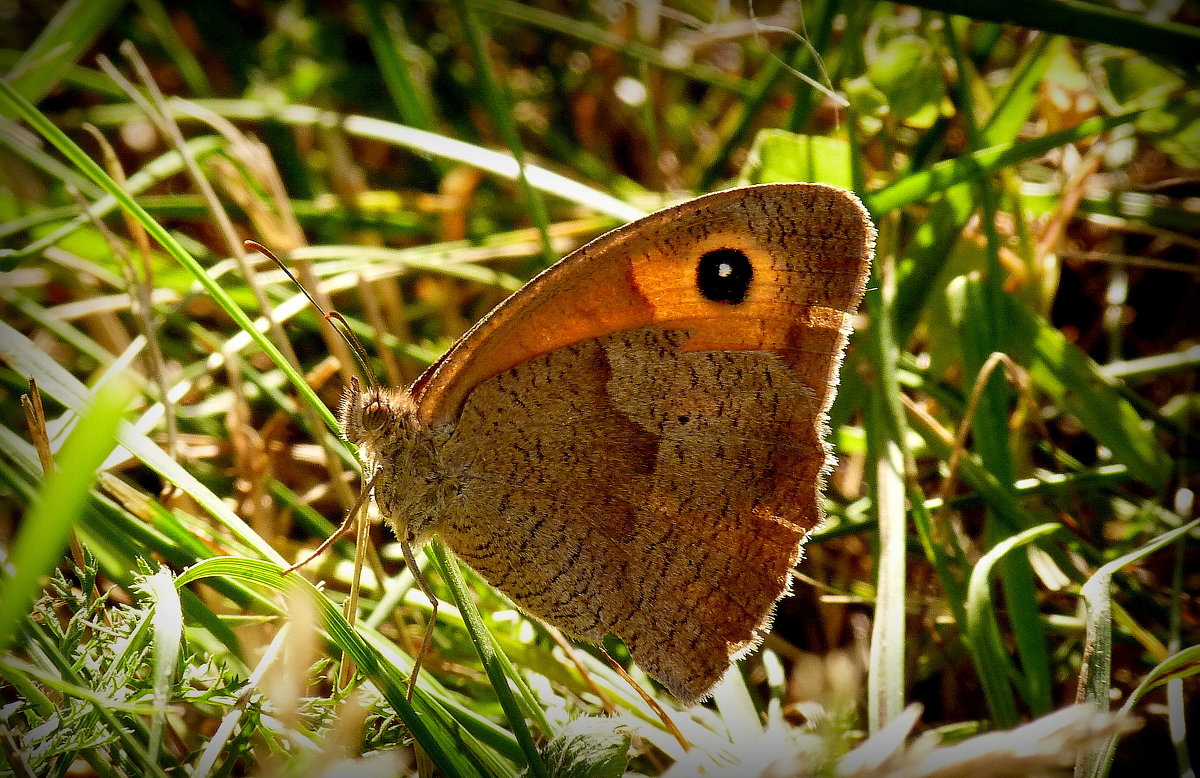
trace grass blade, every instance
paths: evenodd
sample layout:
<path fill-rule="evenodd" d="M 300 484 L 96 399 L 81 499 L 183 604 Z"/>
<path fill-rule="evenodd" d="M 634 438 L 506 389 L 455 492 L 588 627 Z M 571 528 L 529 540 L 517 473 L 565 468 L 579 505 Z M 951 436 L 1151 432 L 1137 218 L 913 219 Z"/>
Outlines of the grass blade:
<path fill-rule="evenodd" d="M 876 217 L 908 205 L 923 201 L 941 191 L 988 173 L 1031 159 L 1057 147 L 1082 140 L 1131 122 L 1144 113 L 1146 108 L 1110 117 L 1097 117 L 1086 120 L 1071 128 L 1017 143 L 987 148 L 935 164 L 926 170 L 902 178 L 865 196 L 864 203 Z"/>
<path fill-rule="evenodd" d="M 1075 416 L 1096 440 L 1111 451 L 1113 459 L 1126 465 L 1135 478 L 1156 489 L 1163 489 L 1171 469 L 1170 459 L 1136 410 L 1109 379 L 1105 378 L 1102 369 L 1076 346 L 1068 342 L 1060 331 L 1010 297 L 1000 313 L 1007 325 L 1005 350 L 1027 368 L 1035 385 L 1063 408 Z"/>
<path fill-rule="evenodd" d="M 1000 635 L 999 626 L 995 615 L 997 611 L 988 584 L 992 569 L 1012 551 L 1062 529 L 1059 524 L 1044 524 L 1013 535 L 998 543 L 980 558 L 972 571 L 967 592 L 967 635 L 971 649 L 971 655 L 976 667 L 994 723 L 998 728 L 1008 728 L 1017 724 L 1018 714 L 1009 680 L 1015 675 Z"/>
<path fill-rule="evenodd" d="M 73 66 L 91 46 L 125 4 L 125 0 L 69 0 L 57 10 L 52 20 L 14 66 L 6 79 L 17 92 L 32 103 L 39 102 L 59 81 L 65 71 Z M 10 117 L 16 115 L 7 106 L 3 112 Z"/>
<path fill-rule="evenodd" d="M 117 428 L 116 439 L 137 458 L 188 494 L 243 542 L 266 558 L 285 566 L 284 559 L 224 503 L 197 479 L 146 436 L 138 432 L 129 423 L 121 422 Z M 85 386 L 21 334 L 0 320 L 0 354 L 10 366 L 21 374 L 34 377 L 45 392 L 71 410 L 81 413 L 88 404 L 89 392 Z"/>
<path fill-rule="evenodd" d="M 417 82 L 413 72 L 419 70 L 406 54 L 406 50 L 412 45 L 406 34 L 403 21 L 395 5 L 377 0 L 361 0 L 361 5 L 367 16 L 366 33 L 383 79 L 403 123 L 421 130 L 432 131 L 435 127 L 434 110 L 424 85 Z"/>
<path fill-rule="evenodd" d="M 93 395 L 57 457 L 56 468 L 46 476 L 43 488 L 21 525 L 4 565 L 5 573 L 0 579 L 0 653 L 11 647 L 41 585 L 41 581 L 62 557 L 73 525 L 83 511 L 98 469 L 115 445 L 115 433 L 130 396 L 128 389 L 121 384 L 111 384 Z"/>
<path fill-rule="evenodd" d="M 342 616 L 340 609 L 303 577 L 283 575 L 279 566 L 256 560 L 219 557 L 204 561 L 180 575 L 175 582 L 177 588 L 202 579 L 215 576 L 231 578 L 282 593 L 294 586 L 304 590 L 316 605 L 331 640 L 343 651 L 350 655 L 360 672 L 372 681 L 405 722 L 415 738 L 447 775 L 475 776 L 479 774 L 471 763 L 458 750 L 463 746 L 453 734 L 442 727 L 419 688 L 414 696 L 414 703 L 421 706 L 421 712 L 407 700 L 404 679 Z"/>
<path fill-rule="evenodd" d="M 998 314 L 1008 296 L 1001 287 L 998 256 L 992 250 L 988 276 L 985 280 L 959 278 L 963 299 L 958 310 L 964 379 L 974 385 L 981 382 L 977 411 L 971 421 L 974 446 L 984 469 L 993 475 L 1004 491 L 1011 493 L 1015 479 L 1015 469 L 1010 448 L 1009 415 L 1010 393 L 1002 371 L 982 372 L 991 354 L 1003 350 L 1005 320 Z M 1035 714 L 1042 715 L 1051 710 L 1049 659 L 1044 631 L 1038 610 L 1037 590 L 1032 569 L 1026 557 L 1009 557 L 1002 564 L 1002 582 L 1021 665 L 1018 687 Z M 1010 534 L 1010 528 L 995 516 L 995 508 L 989 504 L 985 529 L 985 541 L 989 547 Z M 980 192 L 987 191 L 989 184 L 980 182 Z M 1000 722 L 1001 726 L 1012 726 L 1015 720 Z M 990 221 L 985 207 L 985 223 Z"/>
<path fill-rule="evenodd" d="M 343 131 L 352 136 L 381 141 L 479 168 L 514 181 L 520 172 L 515 158 L 511 155 L 442 135 L 367 116 L 340 114 L 306 105 L 268 106 L 248 100 L 214 99 L 194 101 L 196 105 L 231 120 L 252 121 L 278 121 L 294 126 Z M 543 167 L 527 163 L 524 172 L 533 187 L 623 221 L 631 221 L 644 216 L 646 212 L 617 198 Z M 126 105 L 98 107 L 89 112 L 88 118 L 99 125 L 126 121 L 137 113 Z M 184 101 L 170 100 L 178 122 L 193 121 L 197 118 L 189 114 Z"/>
<path fill-rule="evenodd" d="M 440 541 L 434 540 L 431 545 L 432 552 L 458 606 L 491 684 L 499 700 L 513 732 L 522 748 L 530 775 L 548 778 L 547 768 L 525 723 L 524 715 L 509 686 L 508 673 L 514 673 L 511 664 L 500 658 L 500 652 L 493 638 L 488 632 L 467 588 L 457 561 Z"/>
<path fill-rule="evenodd" d="M 1123 568 L 1152 554 L 1200 528 L 1200 518 L 1185 525 L 1165 533 L 1135 550 L 1102 566 L 1087 581 L 1081 591 L 1086 611 L 1086 634 L 1083 663 L 1077 694 L 1077 701 L 1090 703 L 1102 710 L 1108 710 L 1111 681 L 1112 643 L 1112 605 L 1110 588 L 1113 575 Z M 1125 707 L 1129 708 L 1150 689 L 1182 668 L 1192 673 L 1200 671 L 1200 647 L 1192 647 L 1162 662 L 1139 686 L 1135 695 L 1127 701 Z M 1115 751 L 1116 737 L 1103 746 L 1080 755 L 1076 762 L 1075 775 L 1079 778 L 1097 778 L 1106 773 Z"/>
<path fill-rule="evenodd" d="M 142 580 L 141 590 L 152 602 L 152 621 L 154 711 L 151 722 L 150 741 L 150 761 L 156 764 L 162 742 L 170 685 L 175 675 L 183 639 L 183 615 L 179 591 L 172 584 L 170 572 L 163 568 Z"/>
<path fill-rule="evenodd" d="M 998 4 L 982 0 L 919 0 L 912 5 L 969 17 L 978 20 L 1010 24 L 1070 36 L 1158 55 L 1174 60 L 1186 67 L 1200 62 L 1200 30 L 1189 25 L 1151 20 L 1144 15 L 1082 0 L 1025 0 L 1019 3 Z"/>
<path fill-rule="evenodd" d="M 496 77 L 488 53 L 488 43 L 472 3 L 465 0 L 449 0 L 457 15 L 476 67 L 476 76 L 480 82 L 482 97 L 501 137 L 517 164 L 517 181 L 524 197 L 532 222 L 539 232 L 545 266 L 552 264 L 559 258 L 552 247 L 549 235 L 549 217 L 540 195 L 531 185 L 526 172 L 524 148 L 516 129 L 508 98 Z"/>

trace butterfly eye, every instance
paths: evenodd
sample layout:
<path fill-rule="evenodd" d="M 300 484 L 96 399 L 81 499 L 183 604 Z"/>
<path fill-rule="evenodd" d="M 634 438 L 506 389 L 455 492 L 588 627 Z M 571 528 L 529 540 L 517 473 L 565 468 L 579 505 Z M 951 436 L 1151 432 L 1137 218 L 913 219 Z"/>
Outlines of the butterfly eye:
<path fill-rule="evenodd" d="M 386 423 L 388 415 L 388 411 L 386 405 L 378 399 L 371 399 L 366 402 L 363 409 L 361 420 L 362 427 L 367 431 L 372 432 L 376 432 L 383 428 Z"/>

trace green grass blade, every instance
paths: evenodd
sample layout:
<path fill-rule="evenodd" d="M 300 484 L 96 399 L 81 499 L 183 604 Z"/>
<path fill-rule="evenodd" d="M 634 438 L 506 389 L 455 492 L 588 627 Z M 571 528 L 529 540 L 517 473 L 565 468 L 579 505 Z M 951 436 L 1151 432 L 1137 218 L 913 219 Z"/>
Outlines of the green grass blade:
<path fill-rule="evenodd" d="M 891 425 L 881 417 L 885 411 L 878 401 L 868 405 L 868 417 L 874 419 L 867 424 L 870 458 L 873 463 L 872 494 L 878 516 L 879 544 L 877 568 L 875 612 L 868 663 L 867 706 L 870 732 L 878 732 L 901 715 L 904 707 L 905 677 L 905 639 L 907 578 L 904 456 L 897 442 L 885 433 Z"/>
<path fill-rule="evenodd" d="M 868 396 L 865 411 L 865 424 L 873 508 L 878 522 L 879 536 L 876 614 L 873 624 L 867 683 L 868 724 L 871 732 L 878 732 L 901 715 L 904 707 L 905 680 L 906 546 L 906 520 L 904 502 L 907 454 L 905 447 L 907 427 L 901 402 L 897 371 L 900 348 L 893 331 L 891 305 L 895 295 L 894 274 L 884 269 L 883 264 L 893 262 L 894 258 L 888 247 L 878 250 L 868 280 L 865 304 L 873 322 L 868 333 L 867 351 L 876 377 L 874 389 Z M 851 174 L 857 191 L 862 191 L 864 174 L 859 160 L 862 156 L 857 134 L 850 130 Z"/>
<path fill-rule="evenodd" d="M 997 609 L 993 601 L 988 582 L 992 569 L 1012 551 L 1062 529 L 1057 523 L 1038 526 L 1011 536 L 1000 542 L 982 556 L 972 571 L 967 592 L 967 635 L 972 657 L 995 725 L 999 728 L 1008 728 L 1017 724 L 1018 714 L 1010 680 L 1015 674 L 1002 641 L 996 616 Z"/>
<path fill-rule="evenodd" d="M 1002 484 L 991 472 L 986 469 L 974 454 L 968 454 L 959 459 L 960 478 L 976 492 L 977 498 L 987 504 L 1003 522 L 1010 533 L 1029 528 L 1029 517 L 1014 493 L 1011 485 Z M 935 433 L 921 425 L 916 425 L 912 428 L 919 434 L 929 451 L 943 461 L 948 461 L 952 454 L 951 446 Z"/>
<path fill-rule="evenodd" d="M 14 160 L 6 160 L 5 165 L 17 169 L 16 159 L 33 169 L 40 171 L 49 178 L 74 187 L 85 197 L 94 198 L 102 196 L 102 190 L 90 181 L 49 153 L 39 144 L 34 143 L 27 133 L 15 132 L 15 126 L 7 123 L 0 123 L 0 149 L 7 150 Z M 0 224 L 0 235 L 6 235 L 17 231 L 10 223 Z M 12 268 L 6 263 L 0 266 L 0 270 L 7 270 Z M 71 212 L 72 217 L 79 210 L 74 207 Z M 35 214 L 41 212 L 40 208 Z"/>
<path fill-rule="evenodd" d="M 128 389 L 118 383 L 99 390 L 90 400 L 56 459 L 55 469 L 47 475 L 39 495 L 21 525 L 5 562 L 6 573 L 0 580 L 0 652 L 7 651 L 15 641 L 19 625 L 29 611 L 44 576 L 48 574 L 62 557 L 73 525 L 83 511 L 98 468 L 115 446 L 115 432 L 130 398 Z"/>
<path fill-rule="evenodd" d="M 868 332 L 868 358 L 872 363 L 877 390 L 867 396 L 864 417 L 873 511 L 879 531 L 875 615 L 868 665 L 867 690 L 868 723 L 870 731 L 879 732 L 901 714 L 904 702 L 906 567 L 905 548 L 906 522 L 903 502 L 906 458 L 903 447 L 906 427 L 899 399 L 896 365 L 899 349 L 890 324 L 892 320 L 891 305 L 895 290 L 891 282 L 892 274 L 883 272 L 879 262 L 890 262 L 893 258 L 877 256 L 868 283 L 865 303 L 874 324 Z"/>
<path fill-rule="evenodd" d="M 379 66 L 380 73 L 401 119 L 406 125 L 431 132 L 435 127 L 434 112 L 427 89 L 414 78 L 413 72 L 418 67 L 406 54 L 406 49 L 412 45 L 407 36 L 402 19 L 396 5 L 378 0 L 359 0 L 367 18 L 366 32 L 373 54 Z"/>
<path fill-rule="evenodd" d="M 488 41 L 476 15 L 476 11 L 472 3 L 467 0 L 449 0 L 456 13 L 476 67 L 476 75 L 480 83 L 481 96 L 502 139 L 517 163 L 517 181 L 525 200 L 531 220 L 538 231 L 542 245 L 545 266 L 555 263 L 558 257 L 551 244 L 549 233 L 549 217 L 540 195 L 531 185 L 526 172 L 524 148 L 513 120 L 513 114 L 505 91 L 496 77 L 488 53 Z"/>
<path fill-rule="evenodd" d="M 1162 686 L 1200 673 L 1200 645 L 1186 648 L 1162 661 L 1146 676 L 1130 694 L 1120 710 L 1121 714 L 1132 714 L 1148 693 Z M 1096 747 L 1079 755 L 1075 767 L 1075 778 L 1105 778 L 1110 772 L 1120 737 L 1114 735 Z"/>
<path fill-rule="evenodd" d="M 206 71 L 181 38 L 170 15 L 160 0 L 135 0 L 153 34 L 155 41 L 164 51 L 186 84 L 191 93 L 203 96 L 209 96 L 213 94 Z"/>
<path fill-rule="evenodd" d="M 176 588 L 210 577 L 228 577 L 281 593 L 298 586 L 316 605 L 331 640 L 352 658 L 361 673 L 373 683 L 401 717 L 416 739 L 446 775 L 479 776 L 472 763 L 458 751 L 463 745 L 451 732 L 442 727 L 421 690 L 417 688 L 412 705 L 406 698 L 406 683 L 397 670 L 343 618 L 339 608 L 302 576 L 282 574 L 281 567 L 257 560 L 220 557 L 206 560 L 181 574 L 175 581 Z"/>
<path fill-rule="evenodd" d="M 727 137 L 723 139 L 711 162 L 707 164 L 698 184 L 699 191 L 709 191 L 718 179 L 724 176 L 730 158 L 741 146 L 760 115 L 763 104 L 772 97 L 774 88 L 782 75 L 787 72 L 788 62 L 795 59 L 799 45 L 793 41 L 778 53 L 772 52 L 769 59 L 756 75 L 741 106 L 737 122 Z"/>
<path fill-rule="evenodd" d="M 51 21 L 12 69 L 6 80 L 16 92 L 32 103 L 40 101 L 59 81 L 66 70 L 73 66 L 92 45 L 125 4 L 125 0 L 68 0 L 58 10 Z M 17 115 L 8 105 L 2 110 L 9 118 Z"/>
<path fill-rule="evenodd" d="M 5 261 L 13 261 L 41 255 L 44 250 L 61 242 L 78 229 L 91 227 L 93 219 L 101 219 L 113 211 L 119 203 L 110 195 L 104 195 L 88 206 L 85 213 L 73 214 L 69 221 L 5 257 Z M 183 169 L 183 157 L 177 150 L 171 150 L 145 165 L 126 180 L 124 188 L 130 195 L 138 195 L 177 174 Z M 195 159 L 201 160 L 225 146 L 225 140 L 215 136 L 201 136 L 187 141 L 189 151 Z"/>
<path fill-rule="evenodd" d="M 1111 684 L 1112 636 L 1112 614 L 1111 585 L 1112 577 L 1120 570 L 1166 547 L 1200 528 L 1200 518 L 1185 525 L 1165 533 L 1133 551 L 1105 564 L 1090 577 L 1081 590 L 1086 612 L 1086 633 L 1083 664 L 1077 694 L 1077 701 L 1090 703 L 1102 710 L 1108 710 Z M 1075 771 L 1076 776 L 1098 777 L 1106 773 L 1115 749 L 1116 738 L 1078 756 Z M 1200 660 L 1191 653 L 1183 652 L 1159 665 L 1138 687 L 1138 698 L 1160 681 L 1186 665 L 1189 671 L 1200 671 L 1190 665 Z M 1135 700 L 1131 698 L 1125 705 L 1132 706 Z"/>
<path fill-rule="evenodd" d="M 120 100 L 128 97 L 107 75 L 95 69 L 77 65 L 72 65 L 62 70 L 59 79 L 59 86 L 77 88 L 85 92 L 89 92 L 101 97 Z M 18 62 L 26 56 L 26 50 L 17 50 L 9 48 L 0 48 L 0 69 L 7 73 L 14 71 Z"/>
<path fill-rule="evenodd" d="M 1082 140 L 1134 121 L 1145 110 L 1137 110 L 1111 117 L 1097 117 L 1086 120 L 1071 128 L 1017 143 L 987 148 L 933 165 L 927 170 L 904 177 L 867 195 L 863 199 L 871 213 L 877 217 L 905 206 L 920 202 L 945 189 L 974 179 L 980 175 L 992 172 L 1038 156 L 1057 147 Z"/>
<path fill-rule="evenodd" d="M 933 284 L 975 208 L 975 198 L 970 185 L 963 183 L 948 187 L 934 203 L 931 214 L 919 224 L 901 256 L 897 271 L 897 291 L 894 305 L 898 342 L 907 342 L 933 290 Z M 1016 73 L 985 124 L 979 129 L 982 142 L 991 147 L 1000 147 L 1012 143 L 1036 106 L 1042 78 L 1062 45 L 1042 39 L 1015 69 Z"/>
<path fill-rule="evenodd" d="M 676 72 L 689 78 L 727 90 L 738 96 L 746 96 L 747 88 L 743 80 L 728 75 L 718 68 L 694 63 L 679 63 L 668 56 L 658 47 L 641 43 L 573 16 L 556 13 L 513 0 L 470 0 L 471 4 L 480 11 L 501 16 L 523 24 L 542 28 L 601 47 L 610 49 L 630 58 L 670 72 Z"/>
<path fill-rule="evenodd" d="M 1022 58 L 1015 68 L 1011 80 L 1007 81 L 1008 87 L 998 100 L 996 106 L 980 129 L 980 137 L 984 146 L 992 146 L 1010 143 L 1014 140 L 1035 109 L 1043 80 L 1055 58 L 1066 46 L 1066 39 L 1044 36 L 1038 40 Z"/>
<path fill-rule="evenodd" d="M 106 574 L 116 582 L 127 587 L 134 584 L 132 571 L 138 569 L 138 559 L 151 563 L 155 555 L 177 567 L 186 567 L 212 555 L 212 550 L 198 538 L 196 529 L 185 527 L 177 516 L 121 480 L 102 472 L 99 483 L 109 492 L 120 489 L 135 500 L 142 500 L 143 513 L 136 515 L 118 507 L 106 496 L 94 494 L 76 530 L 85 547 L 99 559 Z M 34 481 L 41 479 L 41 470 L 34 447 L 14 431 L 0 426 L 0 450 L 21 472 L 19 479 L 14 470 L 4 467 L 3 480 L 22 502 L 31 502 L 35 493 Z M 190 617 L 201 620 L 213 634 L 222 636 L 224 644 L 237 646 L 234 634 L 196 599 L 185 602 Z M 214 586 L 223 595 L 245 608 L 258 595 L 252 590 L 215 581 Z M 61 395 L 47 391 L 44 385 L 39 387 L 48 396 L 56 398 Z M 81 384 L 77 393 L 81 398 L 87 395 Z M 49 375 L 48 385 L 55 386 L 54 377 Z"/>
<path fill-rule="evenodd" d="M 962 183 L 947 189 L 933 204 L 928 216 L 915 229 L 897 265 L 896 293 L 893 308 L 895 320 L 894 325 L 899 342 L 907 342 L 918 324 L 922 315 L 928 311 L 930 299 L 935 290 L 934 285 L 960 237 L 963 229 L 975 209 L 975 202 L 971 188 Z"/>
<path fill-rule="evenodd" d="M 33 322 L 81 354 L 93 360 L 100 365 L 112 364 L 115 357 L 100 344 L 68 322 L 52 314 L 44 308 L 25 298 L 18 297 L 14 299 L 5 299 L 5 303 L 10 303 L 13 310 L 25 315 Z M 8 298 L 16 295 L 0 289 L 0 296 Z"/>
<path fill-rule="evenodd" d="M 1025 0 L 1015 3 L 995 3 L 988 0 L 919 0 L 912 5 L 969 17 L 977 20 L 1004 23 L 1123 47 L 1165 57 L 1186 66 L 1193 66 L 1200 61 L 1200 30 L 1189 25 L 1151 20 L 1147 16 L 1084 0 Z"/>
<path fill-rule="evenodd" d="M 1155 489 L 1163 489 L 1171 472 L 1171 460 L 1138 412 L 1103 373 L 1100 367 L 1052 325 L 1009 297 L 1000 313 L 1007 325 L 1005 350 L 1027 368 L 1036 387 L 1047 394 L 1065 410 L 1075 416 L 1089 433 L 1112 452 L 1113 459 L 1127 466 L 1134 477 Z"/>
<path fill-rule="evenodd" d="M 228 119 L 243 121 L 278 121 L 293 126 L 344 132 L 351 136 L 377 140 L 468 165 L 514 180 L 518 177 L 518 167 L 512 155 L 486 148 L 450 137 L 367 116 L 341 114 L 305 105 L 268 106 L 255 101 L 211 99 L 193 101 L 198 105 Z M 619 199 L 543 167 L 527 163 L 523 168 L 531 185 L 537 189 L 624 221 L 631 221 L 644 216 L 646 212 Z M 128 105 L 98 107 L 87 112 L 88 119 L 99 125 L 118 124 L 140 115 L 138 110 Z M 174 109 L 176 121 L 196 121 L 195 117 L 180 109 L 178 100 L 167 104 Z"/>
<path fill-rule="evenodd" d="M 515 673 L 510 663 L 501 660 L 499 648 L 487 630 L 467 588 L 457 561 L 440 541 L 435 539 L 430 546 L 432 553 L 462 615 L 478 654 L 511 728 L 521 747 L 525 757 L 529 775 L 548 778 L 547 768 L 526 725 L 523 713 L 509 685 L 509 673 Z"/>
<path fill-rule="evenodd" d="M 948 605 L 954 615 L 957 624 L 964 626 L 967 622 L 965 607 L 966 589 L 955 570 L 967 570 L 970 566 L 958 546 L 945 539 L 947 533 L 936 528 L 926 499 L 917 486 L 909 487 L 908 500 L 915 529 L 926 555 L 937 576 Z"/>
<path fill-rule="evenodd" d="M 958 308 L 964 378 L 972 390 L 976 381 L 985 381 L 971 428 L 975 447 L 982 465 L 1006 491 L 1011 491 L 1015 478 L 1009 431 L 1009 402 L 1011 395 L 1002 370 L 995 370 L 985 377 L 980 372 L 992 353 L 1002 350 L 1004 319 L 998 314 L 1007 296 L 1000 285 L 996 244 L 989 239 L 992 248 L 987 280 L 959 279 L 964 297 Z M 1028 558 L 1013 556 L 1002 562 L 1002 582 L 1022 671 L 1017 684 L 1033 712 L 1040 716 L 1051 710 L 1049 657 L 1038 607 L 1036 583 Z M 994 510 L 990 505 L 984 534 L 989 547 L 1009 535 L 1009 528 L 992 515 Z M 980 183 L 980 192 L 987 191 L 988 184 Z M 1015 721 L 1006 721 L 1003 726 L 1011 726 Z"/>

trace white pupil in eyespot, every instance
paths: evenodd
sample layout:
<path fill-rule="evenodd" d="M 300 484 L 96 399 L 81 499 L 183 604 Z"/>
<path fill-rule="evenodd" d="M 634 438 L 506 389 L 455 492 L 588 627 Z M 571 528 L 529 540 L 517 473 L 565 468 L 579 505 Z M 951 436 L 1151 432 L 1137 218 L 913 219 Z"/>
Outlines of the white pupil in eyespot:
<path fill-rule="evenodd" d="M 727 263 L 721 263 L 719 266 L 717 271 L 719 276 L 723 278 L 729 277 L 733 273 L 733 269 L 731 265 Z"/>

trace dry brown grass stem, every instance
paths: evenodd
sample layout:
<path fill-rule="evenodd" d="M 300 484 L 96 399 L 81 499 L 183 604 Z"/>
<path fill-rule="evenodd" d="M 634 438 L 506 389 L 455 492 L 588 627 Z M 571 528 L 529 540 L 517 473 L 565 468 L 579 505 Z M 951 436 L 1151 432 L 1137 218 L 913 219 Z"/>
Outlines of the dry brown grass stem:
<path fill-rule="evenodd" d="M 546 631 L 563 652 L 568 659 L 580 674 L 582 679 L 589 689 L 600 701 L 602 706 L 609 715 L 618 715 L 618 709 L 612 701 L 595 681 L 585 665 L 579 658 L 574 648 L 558 629 L 550 625 L 545 625 Z"/>
<path fill-rule="evenodd" d="M 47 475 L 55 468 L 41 395 L 35 379 L 31 376 L 28 380 L 28 393 L 21 396 L 21 403 L 31 439 L 43 470 L 43 474 Z M 69 545 L 73 560 L 81 570 L 84 566 L 84 552 L 76 534 L 73 530 L 69 537 Z"/>
<path fill-rule="evenodd" d="M 151 379 L 156 384 L 164 411 L 167 453 L 174 459 L 179 459 L 179 438 L 175 408 L 166 371 L 166 364 L 160 347 L 153 309 L 154 277 L 151 248 L 148 236 L 143 226 L 127 211 L 121 210 L 127 231 L 136 246 L 141 262 L 140 274 L 125 247 L 87 207 L 82 211 L 89 216 L 94 226 L 108 241 L 127 276 L 126 280 L 131 308 L 147 343 L 148 369 Z M 123 166 L 108 139 L 93 125 L 86 123 L 82 127 L 91 134 L 101 149 L 109 174 L 120 187 L 127 189 L 127 177 Z M 163 484 L 164 496 L 175 489 L 167 480 Z"/>
<path fill-rule="evenodd" d="M 687 740 L 666 711 L 645 689 L 632 678 L 620 663 L 615 660 L 602 646 L 599 650 L 615 672 L 633 688 L 649 708 L 654 711 L 667 730 L 676 740 L 685 752 L 691 751 L 694 746 Z"/>
<path fill-rule="evenodd" d="M 387 323 L 382 312 L 382 307 L 374 292 L 377 284 L 368 283 L 363 275 L 359 274 L 358 290 L 366 319 L 376 334 L 376 343 L 382 343 L 384 335 L 389 333 Z M 399 364 L 391 349 L 380 347 L 376 349 L 383 362 L 388 383 L 394 386 L 405 384 L 404 378 L 401 373 Z"/>

